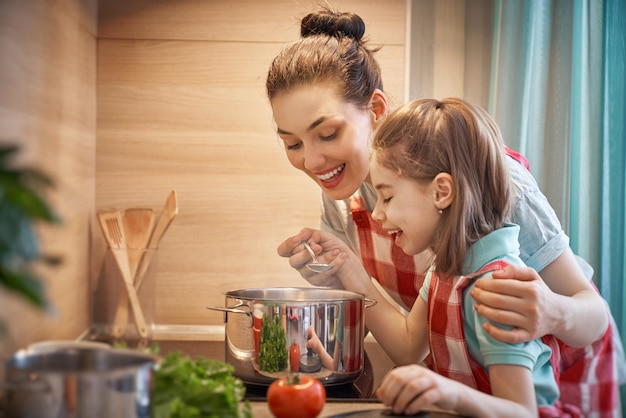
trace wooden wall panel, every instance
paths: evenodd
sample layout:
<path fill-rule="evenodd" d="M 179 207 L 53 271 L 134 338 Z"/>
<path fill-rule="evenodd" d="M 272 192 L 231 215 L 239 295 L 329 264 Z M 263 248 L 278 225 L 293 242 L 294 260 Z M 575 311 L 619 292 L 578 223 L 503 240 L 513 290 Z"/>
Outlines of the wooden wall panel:
<path fill-rule="evenodd" d="M 285 43 L 295 39 L 299 32 L 299 20 L 317 5 L 323 3 L 316 0 L 237 0 L 233 1 L 215 0 L 134 0 L 130 1 L 110 0 L 101 2 L 99 18 L 99 38 L 131 39 L 208 40 L 216 41 L 271 42 Z M 370 38 L 387 45 L 404 45 L 405 40 L 404 25 L 404 0 L 387 0 L 383 2 L 372 0 L 334 0 L 327 2 L 340 11 L 356 12 L 365 20 Z"/>
<path fill-rule="evenodd" d="M 89 269 L 90 223 L 95 201 L 95 195 L 96 51 L 97 0 L 61 0 L 53 2 L 42 0 L 2 0 L 0 7 L 0 143 L 19 143 L 23 148 L 15 164 L 36 167 L 45 171 L 55 179 L 56 187 L 48 197 L 50 203 L 64 222 L 60 227 L 42 227 L 39 231 L 43 252 L 63 256 L 63 263 L 59 268 L 41 269 L 39 273 L 46 286 L 53 312 L 40 312 L 19 298 L 0 288 L 0 320 L 8 325 L 11 339 L 0 341 L 0 352 L 3 356 L 30 343 L 40 340 L 74 338 L 87 329 L 89 322 Z"/>
<path fill-rule="evenodd" d="M 285 42 L 298 38 L 297 19 L 313 8 L 317 2 L 278 1 L 115 1 L 100 2 L 97 97 L 98 103 L 96 207 L 149 206 L 159 211 L 170 190 L 177 190 L 180 212 L 163 240 L 159 252 L 155 316 L 157 324 L 222 325 L 223 314 L 206 310 L 206 305 L 224 305 L 223 292 L 237 288 L 306 285 L 305 281 L 275 251 L 279 243 L 305 226 L 318 226 L 320 190 L 310 179 L 290 166 L 274 130 L 270 108 L 263 89 L 269 63 Z M 401 103 L 403 95 L 404 47 L 404 1 L 381 2 L 336 1 L 338 9 L 355 11 L 365 18 L 372 45 L 386 44 L 379 54 L 387 91 L 393 103 Z M 94 235 L 94 278 L 101 263 L 104 248 L 100 232 Z"/>

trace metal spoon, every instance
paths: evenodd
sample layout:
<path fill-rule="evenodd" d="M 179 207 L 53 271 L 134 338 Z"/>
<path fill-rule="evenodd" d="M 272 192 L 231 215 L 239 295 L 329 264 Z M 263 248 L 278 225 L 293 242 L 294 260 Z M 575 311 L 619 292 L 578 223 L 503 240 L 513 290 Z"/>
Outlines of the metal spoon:
<path fill-rule="evenodd" d="M 303 245 L 308 251 L 312 258 L 312 262 L 306 265 L 309 269 L 317 273 L 322 273 L 331 269 L 332 265 L 324 263 L 320 263 L 317 259 L 312 249 L 306 241 L 302 241 Z"/>

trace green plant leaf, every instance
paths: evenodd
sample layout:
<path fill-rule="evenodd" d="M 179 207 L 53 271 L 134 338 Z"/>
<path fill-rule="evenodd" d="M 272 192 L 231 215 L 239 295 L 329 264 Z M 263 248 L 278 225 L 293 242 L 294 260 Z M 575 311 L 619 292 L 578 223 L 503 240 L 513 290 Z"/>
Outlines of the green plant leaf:
<path fill-rule="evenodd" d="M 32 263 L 37 262 L 42 262 L 49 265 L 57 265 L 61 262 L 61 258 L 41 254 L 38 243 L 38 239 L 34 227 L 36 222 L 59 223 L 60 220 L 47 204 L 42 194 L 46 189 L 54 186 L 52 179 L 41 171 L 33 168 L 16 168 L 11 166 L 11 158 L 19 151 L 19 146 L 11 145 L 0 145 L 0 285 L 20 295 L 40 308 L 46 308 L 47 304 L 43 286 L 38 278 L 31 273 Z"/>
<path fill-rule="evenodd" d="M 18 173 L 14 171 L 8 171 L 4 170 L 0 172 L 0 201 L 6 205 L 13 205 L 19 208 L 25 216 L 31 219 L 39 219 L 53 223 L 58 223 L 59 219 L 51 210 L 41 197 L 36 193 L 35 188 L 42 188 L 52 185 L 48 180 L 44 180 L 43 174 L 32 171 L 25 171 Z M 29 185 L 28 177 L 35 184 Z"/>
<path fill-rule="evenodd" d="M 0 284 L 10 290 L 18 293 L 39 308 L 47 308 L 47 303 L 43 286 L 39 279 L 27 272 L 12 272 L 0 267 Z"/>
<path fill-rule="evenodd" d="M 26 261 L 33 261 L 40 257 L 38 242 L 31 219 L 24 216 L 22 211 L 18 207 L 11 205 L 7 205 L 0 201 L 0 263 L 5 266 Z"/>

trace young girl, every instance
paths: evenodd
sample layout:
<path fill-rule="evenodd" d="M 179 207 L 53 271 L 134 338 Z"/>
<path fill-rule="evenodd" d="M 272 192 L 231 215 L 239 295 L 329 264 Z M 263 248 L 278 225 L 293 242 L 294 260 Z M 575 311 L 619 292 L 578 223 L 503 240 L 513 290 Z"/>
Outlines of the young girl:
<path fill-rule="evenodd" d="M 429 249 L 435 254 L 434 266 L 427 275 L 416 301 L 403 326 L 381 333 L 376 337 L 405 347 L 406 353 L 415 362 L 422 361 L 430 350 L 426 363 L 437 375 L 416 364 L 395 369 L 386 376 L 377 392 L 380 399 L 396 413 L 414 414 L 430 403 L 466 416 L 523 417 L 545 416 L 579 416 L 575 407 L 566 412 L 558 402 L 559 390 L 551 356 L 560 353 L 555 343 L 552 349 L 539 339 L 517 344 L 502 343 L 490 337 L 483 330 L 486 321 L 475 312 L 475 303 L 469 293 L 478 277 L 486 277 L 510 264 L 524 264 L 519 256 L 518 226 L 506 222 L 510 209 L 511 182 L 505 160 L 506 156 L 498 128 L 486 112 L 459 99 L 430 100 L 424 99 L 411 102 L 391 114 L 378 130 L 373 141 L 370 174 L 377 196 L 377 201 L 372 215 L 406 254 L 418 254 Z M 554 364 L 558 370 L 558 359 L 553 358 Z"/>

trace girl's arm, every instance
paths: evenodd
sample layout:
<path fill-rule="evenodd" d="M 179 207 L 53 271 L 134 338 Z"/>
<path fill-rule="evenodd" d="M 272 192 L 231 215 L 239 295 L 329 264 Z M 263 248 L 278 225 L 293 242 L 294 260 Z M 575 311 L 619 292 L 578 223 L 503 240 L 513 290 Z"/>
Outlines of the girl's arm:
<path fill-rule="evenodd" d="M 311 284 L 319 286 L 329 285 L 365 295 L 377 302 L 374 306 L 367 308 L 365 318 L 366 326 L 396 365 L 412 364 L 423 360 L 428 352 L 428 346 L 426 316 L 426 303 L 419 297 L 407 317 L 381 293 L 368 274 L 358 256 L 341 240 L 332 234 L 308 228 L 304 228 L 299 234 L 284 241 L 279 245 L 278 252 L 282 257 L 289 257 L 290 265 L 298 271 Z M 309 271 L 305 266 L 312 259 L 301 243 L 303 239 L 308 241 L 321 262 L 333 264 L 333 269 L 321 274 Z"/>
<path fill-rule="evenodd" d="M 504 365 L 495 365 L 490 367 L 489 372 L 493 395 L 486 394 L 453 380 L 444 377 L 419 365 L 412 365 L 396 368 L 387 373 L 376 393 L 379 399 L 396 414 L 412 415 L 429 406 L 434 405 L 440 408 L 453 411 L 463 416 L 504 418 L 537 417 L 538 413 L 535 398 L 533 382 L 530 370 L 522 366 Z"/>
<path fill-rule="evenodd" d="M 278 254 L 289 259 L 290 265 L 300 272 L 301 276 L 315 286 L 329 286 L 363 294 L 377 303 L 365 310 L 365 324 L 369 332 L 373 334 L 385 352 L 396 365 L 412 364 L 422 361 L 429 352 L 426 316 L 426 304 L 421 298 L 417 300 L 408 316 L 406 316 L 384 296 L 373 282 L 358 256 L 341 240 L 332 234 L 305 227 L 300 233 L 283 241 L 277 249 Z M 305 265 L 311 261 L 309 253 L 303 248 L 302 241 L 310 242 L 311 247 L 321 262 L 333 264 L 333 268 L 326 273 L 313 273 Z M 333 358 L 324 350 L 315 349 L 317 345 L 314 337 L 307 340 L 307 347 L 310 346 L 317 352 L 326 368 L 334 367 Z"/>
<path fill-rule="evenodd" d="M 341 265 L 336 274 L 345 289 L 363 294 L 367 297 L 376 300 L 376 305 L 366 308 L 365 322 L 367 327 L 390 358 L 397 365 L 414 364 L 423 360 L 428 353 L 427 307 L 426 303 L 422 298 L 418 297 L 407 317 L 397 309 L 386 297 L 382 295 L 369 276 L 358 257 L 353 252 L 343 252 L 337 257 L 342 259 Z"/>
<path fill-rule="evenodd" d="M 494 272 L 493 277 L 497 279 L 518 279 L 516 280 L 478 280 L 472 294 L 476 302 L 477 312 L 488 320 L 515 327 L 507 331 L 487 324 L 484 329 L 496 339 L 509 343 L 514 343 L 532 340 L 551 333 L 570 346 L 578 347 L 587 345 L 599 339 L 606 331 L 609 319 L 605 304 L 601 297 L 585 277 L 571 250 L 567 250 L 540 272 L 541 278 L 533 269 L 519 266 L 507 266 L 503 272 Z"/>

